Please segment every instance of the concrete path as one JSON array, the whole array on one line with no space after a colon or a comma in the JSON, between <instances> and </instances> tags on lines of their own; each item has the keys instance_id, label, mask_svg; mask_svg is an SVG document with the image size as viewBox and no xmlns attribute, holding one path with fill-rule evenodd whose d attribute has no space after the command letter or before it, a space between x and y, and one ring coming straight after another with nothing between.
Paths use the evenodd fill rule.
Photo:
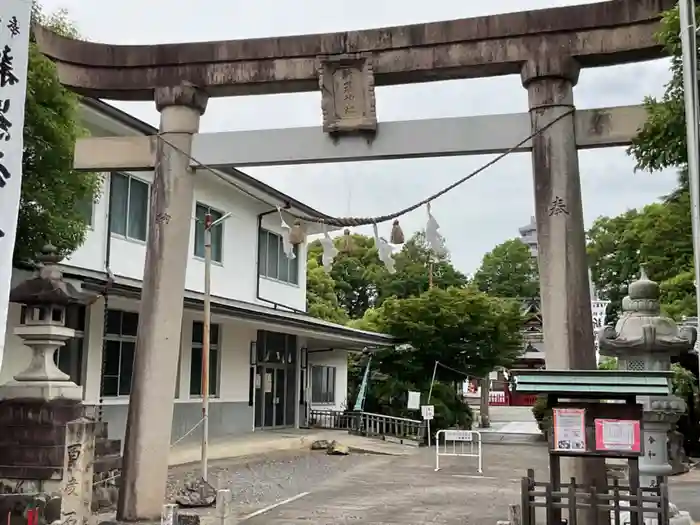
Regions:
<instances>
[{"instance_id":1,"label":"concrete path","mask_svg":"<svg viewBox=\"0 0 700 525\"><path fill-rule=\"evenodd\" d=\"M211 461L252 456L281 451L291 451L308 449L313 441L320 440L336 440L356 451L374 454L395 455L405 455L415 453L417 448L358 436L352 436L344 431L312 430L289 430L287 431L261 431L239 436L233 436L226 438L212 441L209 445L209 457ZM201 457L201 446L199 442L190 441L184 444L173 447L170 456L170 465L175 466L198 462Z\"/></svg>"},{"instance_id":2,"label":"concrete path","mask_svg":"<svg viewBox=\"0 0 700 525\"><path fill-rule=\"evenodd\" d=\"M499 520L506 519L508 505L520 501L520 479L528 468L534 468L538 479L548 479L546 446L525 445L509 447L495 446L484 446L484 475L476 473L475 460L464 458L444 458L440 472L434 472L433 451L423 449L419 454L401 457L377 457L361 459L351 467L311 487L306 485L297 492L250 513L238 516L241 522L253 525L275 525L352 523L379 525L423 525L427 523L446 525L479 525L494 524ZM700 517L700 475L695 480L691 474L681 477L673 478L671 482L671 497L682 510L688 510L696 520Z\"/></svg>"},{"instance_id":3,"label":"concrete path","mask_svg":"<svg viewBox=\"0 0 700 525\"><path fill-rule=\"evenodd\" d=\"M507 406L491 406L489 409L490 418L492 422L529 422L536 423L534 416L533 416L531 407Z\"/></svg>"},{"instance_id":4,"label":"concrete path","mask_svg":"<svg viewBox=\"0 0 700 525\"><path fill-rule=\"evenodd\" d=\"M354 523L379 525L470 524L495 524L498 520L506 518L508 504L518 502L520 486L518 471L524 472L526 468L523 458L540 448L527 446L527 454L519 447L486 446L484 453L484 474L479 476L474 458L446 458L441 461L442 470L434 472L434 451L423 449L419 454L402 457L389 457L361 463L353 469L313 489L301 492L294 497L278 502L278 506L249 517L243 515L242 520L253 525L273 525Z\"/></svg>"}]
</instances>

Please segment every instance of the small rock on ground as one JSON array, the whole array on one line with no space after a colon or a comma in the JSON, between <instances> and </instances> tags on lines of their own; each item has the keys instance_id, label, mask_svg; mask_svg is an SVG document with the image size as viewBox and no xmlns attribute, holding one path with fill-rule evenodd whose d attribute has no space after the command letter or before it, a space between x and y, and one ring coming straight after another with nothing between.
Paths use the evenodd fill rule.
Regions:
<instances>
[{"instance_id":1,"label":"small rock on ground","mask_svg":"<svg viewBox=\"0 0 700 525\"><path fill-rule=\"evenodd\" d=\"M342 444L334 440L328 447L327 452L328 455L348 455L350 451L348 446Z\"/></svg>"},{"instance_id":2,"label":"small rock on ground","mask_svg":"<svg viewBox=\"0 0 700 525\"><path fill-rule=\"evenodd\" d=\"M213 505L216 499L216 491L212 485L200 478L200 479L186 482L181 490L175 495L175 500L181 507L208 507Z\"/></svg>"}]
</instances>

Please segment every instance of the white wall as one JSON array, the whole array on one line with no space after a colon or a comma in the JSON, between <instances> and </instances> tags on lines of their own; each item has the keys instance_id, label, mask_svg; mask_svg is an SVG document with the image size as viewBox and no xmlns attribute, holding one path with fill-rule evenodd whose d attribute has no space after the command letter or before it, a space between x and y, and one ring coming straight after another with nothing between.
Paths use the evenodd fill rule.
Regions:
<instances>
[{"instance_id":1,"label":"white wall","mask_svg":"<svg viewBox=\"0 0 700 525\"><path fill-rule=\"evenodd\" d=\"M268 301L257 300L257 216L272 209L236 189L230 184L207 172L198 172L195 181L195 200L223 212L231 212L232 216L224 224L223 264L214 264L212 270L212 293L216 296L266 305L270 305L269 301L295 309L305 311L306 295L306 246L300 246L300 261L299 285L293 285L265 278L259 278L259 295ZM101 196L94 207L93 226L88 233L84 244L64 262L68 265L98 271L104 271L107 236L109 174L104 174ZM145 243L125 239L111 235L111 270L115 275L142 280L145 257ZM95 136L135 136L143 133L120 122L113 117L87 106L81 106L81 117L86 128ZM189 232L190 244L186 283L186 288L191 291L203 291L203 261L194 257L194 219ZM280 234L280 221L277 212L263 217L263 227ZM131 174L149 183L154 179L151 171ZM288 224L293 224L293 218L288 215L285 219ZM192 203L192 214L193 218L196 203Z\"/></svg>"},{"instance_id":2,"label":"white wall","mask_svg":"<svg viewBox=\"0 0 700 525\"><path fill-rule=\"evenodd\" d=\"M336 368L335 400L335 404L323 404L311 403L311 410L343 410L349 408L347 377L347 352L343 350L336 350L331 351L313 352L308 352L308 364L310 377L313 377L311 373L311 367L315 365L331 366ZM312 388L311 379L309 389L309 399L311 399Z\"/></svg>"},{"instance_id":3,"label":"white wall","mask_svg":"<svg viewBox=\"0 0 700 525\"><path fill-rule=\"evenodd\" d=\"M257 215L268 210L210 174L199 173L196 177L195 196L191 211L190 243L186 282L186 290L204 292L204 263L202 259L194 256L195 207L197 202L207 205L219 211L233 214L223 223L223 251L221 263L215 262L212 266L212 294L219 297L263 304L270 304L256 298L258 224ZM88 230L84 244L64 261L65 265L104 272L108 222L109 174L104 174L103 179L103 191L93 210L93 227ZM295 285L260 277L260 296L264 299L299 310L305 310L306 292L306 245L301 245L299 255L299 284ZM144 242L128 239L112 234L111 243L110 268L115 275L142 281L146 246ZM279 214L275 213L263 217L263 228L281 234ZM140 172L131 175L148 183L152 183L152 172ZM290 223L294 220L287 215L286 221Z\"/></svg>"},{"instance_id":4,"label":"white wall","mask_svg":"<svg viewBox=\"0 0 700 525\"><path fill-rule=\"evenodd\" d=\"M253 325L235 322L214 316L211 322L221 324L219 396L212 398L212 402L230 401L235 402L248 402L249 367L249 350L251 341L256 341L256 329ZM84 397L88 404L97 403L99 399L104 327L104 300L100 299L88 308L84 346L86 355L83 366ZM11 303L4 359L0 373L0 384L10 381L14 375L26 369L31 359L31 350L23 344L21 339L13 334L13 330L19 323L21 305ZM193 321L202 319L201 313L187 310L184 312L181 336L179 377L176 402L198 402L201 397L191 398L189 394L192 326ZM129 311L138 311L138 302L128 299L112 297L109 304L110 309ZM106 398L105 404L126 404L128 399Z\"/></svg>"}]
</instances>

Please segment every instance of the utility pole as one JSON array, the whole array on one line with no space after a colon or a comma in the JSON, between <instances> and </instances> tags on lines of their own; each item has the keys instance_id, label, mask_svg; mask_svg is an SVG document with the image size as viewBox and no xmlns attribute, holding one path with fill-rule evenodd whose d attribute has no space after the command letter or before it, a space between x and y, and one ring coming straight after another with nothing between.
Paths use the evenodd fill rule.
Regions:
<instances>
[{"instance_id":1,"label":"utility pole","mask_svg":"<svg viewBox=\"0 0 700 525\"><path fill-rule=\"evenodd\" d=\"M206 213L204 221L204 311L201 365L202 371L202 429L201 460L202 478L204 482L208 481L208 448L209 426L208 418L209 412L209 371L211 315L211 275L212 253L212 229L231 216L231 212L212 222L212 214Z\"/></svg>"},{"instance_id":2,"label":"utility pole","mask_svg":"<svg viewBox=\"0 0 700 525\"><path fill-rule=\"evenodd\" d=\"M682 46L683 79L686 123L689 188L690 192L694 256L695 281L697 314L700 320L700 149L698 129L699 124L698 91L697 30L694 0L680 0L679 5L680 24L681 28L680 35ZM698 356L698 374L700 378L700 352L696 352Z\"/></svg>"}]
</instances>

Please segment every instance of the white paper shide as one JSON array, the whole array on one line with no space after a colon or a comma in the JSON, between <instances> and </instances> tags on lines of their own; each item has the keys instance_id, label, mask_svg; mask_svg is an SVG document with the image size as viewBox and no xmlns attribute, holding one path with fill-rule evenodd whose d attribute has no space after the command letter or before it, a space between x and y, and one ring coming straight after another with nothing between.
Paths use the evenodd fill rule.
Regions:
<instances>
[{"instance_id":1,"label":"white paper shide","mask_svg":"<svg viewBox=\"0 0 700 525\"><path fill-rule=\"evenodd\" d=\"M0 5L0 365L1 367L6 333L9 293L11 284L12 262L16 233L22 177L24 110L27 85L28 52L31 4L31 0L1 0Z\"/></svg>"}]
</instances>

